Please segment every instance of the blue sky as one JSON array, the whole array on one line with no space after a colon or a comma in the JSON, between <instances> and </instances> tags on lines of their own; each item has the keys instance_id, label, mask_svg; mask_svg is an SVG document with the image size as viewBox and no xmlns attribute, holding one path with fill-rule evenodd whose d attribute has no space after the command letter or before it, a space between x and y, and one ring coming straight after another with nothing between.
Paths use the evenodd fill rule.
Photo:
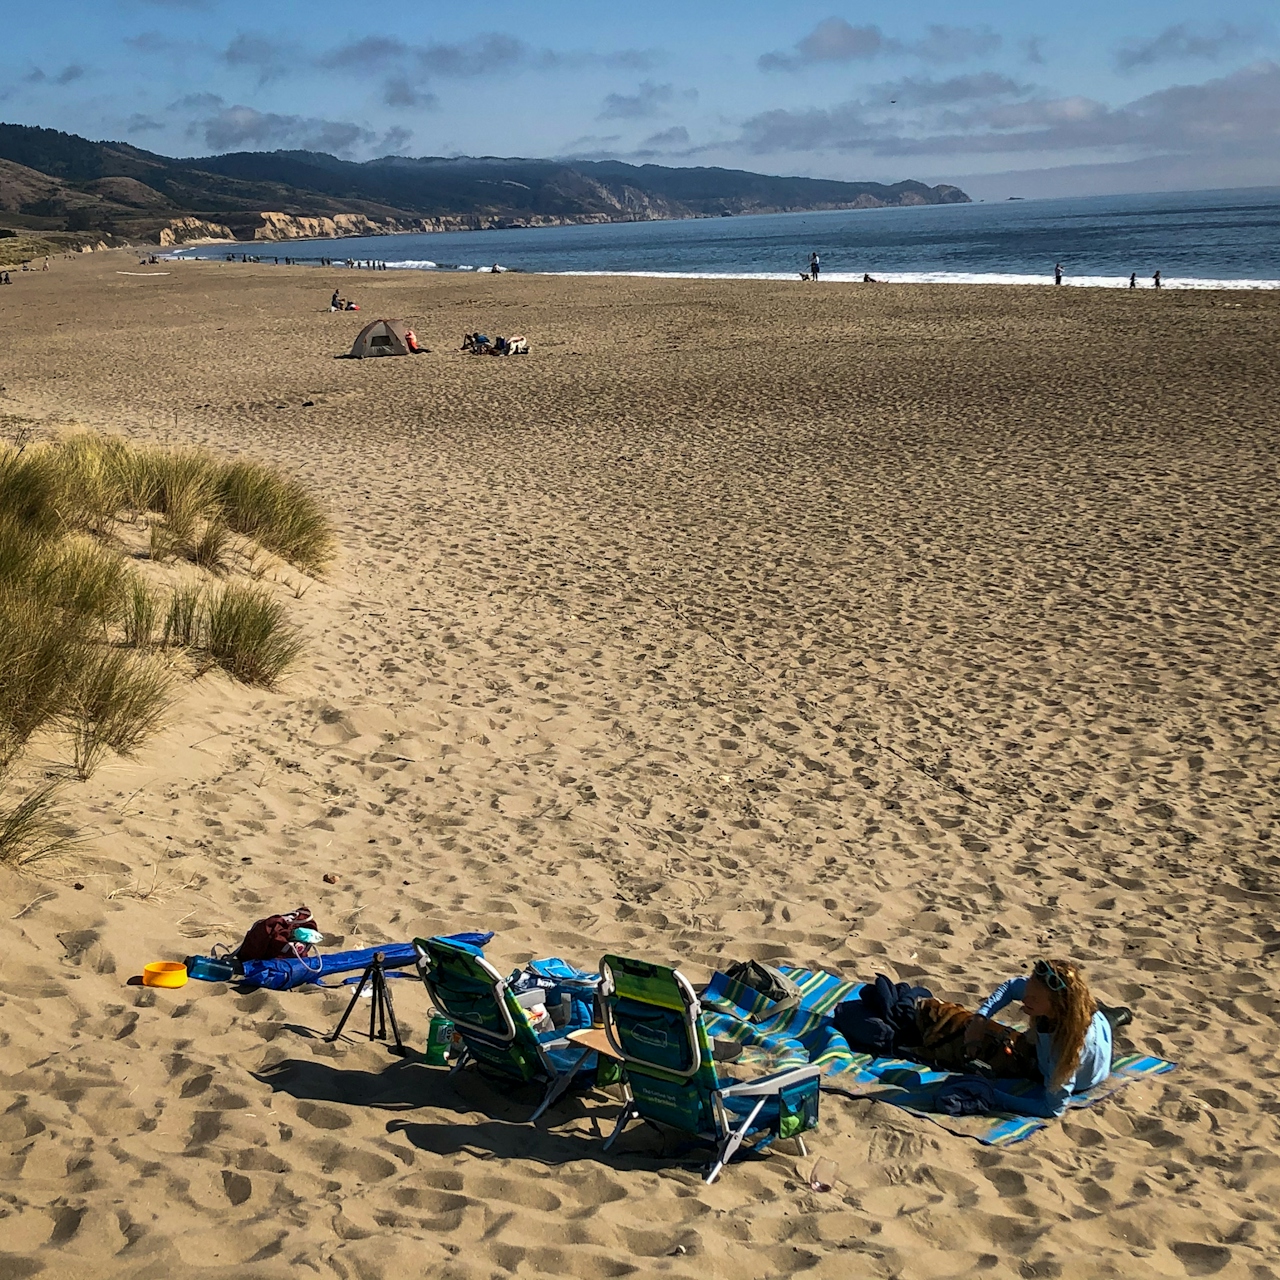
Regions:
<instances>
[{"instance_id":1,"label":"blue sky","mask_svg":"<svg viewBox=\"0 0 1280 1280\"><path fill-rule=\"evenodd\" d=\"M285 0L269 6L214 0L63 0L51 10L27 5L7 22L8 54L0 74L0 117L186 156L233 150L319 149L359 160L388 153L608 157L668 164L706 164L850 179L952 181L986 197L1280 184L1280 34L1272 6L1248 1L1135 0L1047 6L1007 3L780 3L755 0L619 5L562 2L387 5Z\"/></svg>"}]
</instances>

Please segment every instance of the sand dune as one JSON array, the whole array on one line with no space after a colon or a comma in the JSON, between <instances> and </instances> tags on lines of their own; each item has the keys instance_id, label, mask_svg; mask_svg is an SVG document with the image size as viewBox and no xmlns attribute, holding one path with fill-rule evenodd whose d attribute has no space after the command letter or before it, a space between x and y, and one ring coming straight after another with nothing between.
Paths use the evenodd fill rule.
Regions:
<instances>
[{"instance_id":1,"label":"sand dune","mask_svg":"<svg viewBox=\"0 0 1280 1280\"><path fill-rule=\"evenodd\" d=\"M1272 1276L1280 1273L1276 954L1277 851L1277 298L1077 291L369 274L189 262L154 280L115 274L130 260L103 253L15 283L2 297L4 423L76 421L154 440L197 441L288 465L332 505L343 553L323 582L285 570L277 587L309 639L305 664L274 694L204 677L160 739L67 792L87 846L42 878L4 873L0 972L0 1277L596 1276ZM610 948L679 962L694 978L743 956L926 980L941 996L970 1001L1044 951L1078 956L1101 994L1136 1008L1130 1043L1182 1065L1007 1151L988 1150L884 1105L827 1098L813 1149L841 1166L834 1193L812 1194L795 1155L736 1166L711 1189L642 1130L604 1157L596 1137L617 1104L571 1100L530 1128L531 1100L401 1062L362 1041L325 1045L345 995L128 987L144 963L235 939L256 916L302 902L343 947L473 926L494 929L498 967L553 953L589 964ZM410 360L335 361L364 319L401 315L434 353ZM531 336L528 359L469 359L454 349L472 328ZM426 993L394 983L400 1018L421 1046ZM336 282L365 305L357 317L322 310Z\"/></svg>"}]
</instances>

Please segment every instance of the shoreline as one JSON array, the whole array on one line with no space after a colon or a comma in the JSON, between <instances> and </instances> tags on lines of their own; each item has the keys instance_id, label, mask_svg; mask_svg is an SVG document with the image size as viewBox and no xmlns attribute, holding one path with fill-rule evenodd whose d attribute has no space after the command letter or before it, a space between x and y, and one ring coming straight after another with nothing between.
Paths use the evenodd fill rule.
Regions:
<instances>
[{"instance_id":1,"label":"shoreline","mask_svg":"<svg viewBox=\"0 0 1280 1280\"><path fill-rule=\"evenodd\" d=\"M800 272L716 272L712 271L594 270L536 271L515 267L454 265L425 260L388 261L384 260L387 271L417 271L448 276L463 274L493 274L566 278L595 278L782 282L803 280ZM864 281L862 272L823 272L818 284L958 285L1055 287L1052 275L1036 275L1028 273L981 273L930 271L873 273L871 282ZM1162 277L1162 291L1280 291L1280 279L1185 277ZM1083 275L1063 278L1060 287L1128 290L1128 276ZM295 257L290 265L348 270L345 261L331 261L327 266L316 260ZM180 251L158 255L163 262L218 262L213 258L183 256ZM1150 277L1140 277L1134 291L1153 291ZM241 265L277 265L261 262ZM261 252L248 256L265 257Z\"/></svg>"}]
</instances>

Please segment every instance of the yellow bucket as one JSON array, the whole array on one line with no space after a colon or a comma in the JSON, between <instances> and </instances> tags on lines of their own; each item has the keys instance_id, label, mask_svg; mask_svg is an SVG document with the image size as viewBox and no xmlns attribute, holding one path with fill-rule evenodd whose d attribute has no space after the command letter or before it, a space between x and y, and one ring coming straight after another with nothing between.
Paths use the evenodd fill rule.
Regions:
<instances>
[{"instance_id":1,"label":"yellow bucket","mask_svg":"<svg viewBox=\"0 0 1280 1280\"><path fill-rule=\"evenodd\" d=\"M143 984L154 987L177 988L186 984L188 980L187 970L183 962L159 961L146 964L143 973Z\"/></svg>"}]
</instances>

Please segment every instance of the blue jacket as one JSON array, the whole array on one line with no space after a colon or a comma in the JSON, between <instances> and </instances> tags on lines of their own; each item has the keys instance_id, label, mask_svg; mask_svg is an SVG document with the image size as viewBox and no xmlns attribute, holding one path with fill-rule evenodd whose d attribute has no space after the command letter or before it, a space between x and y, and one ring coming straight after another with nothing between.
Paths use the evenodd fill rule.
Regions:
<instances>
[{"instance_id":1,"label":"blue jacket","mask_svg":"<svg viewBox=\"0 0 1280 1280\"><path fill-rule=\"evenodd\" d=\"M1111 1073L1113 1042L1111 1025L1100 1012L1094 1014L1074 1073L1060 1090L1052 1091L1047 1087L1057 1065L1050 1032L1037 1031L1037 1061L1045 1083L1040 1090L1021 1096L1004 1092L997 1085L994 1090L996 1106L1012 1112L1046 1118L1059 1117L1066 1109L1071 1095L1085 1092L1103 1082ZM1008 980L979 1005L977 1012L988 1017L1024 996L1028 980L1024 975Z\"/></svg>"}]
</instances>

